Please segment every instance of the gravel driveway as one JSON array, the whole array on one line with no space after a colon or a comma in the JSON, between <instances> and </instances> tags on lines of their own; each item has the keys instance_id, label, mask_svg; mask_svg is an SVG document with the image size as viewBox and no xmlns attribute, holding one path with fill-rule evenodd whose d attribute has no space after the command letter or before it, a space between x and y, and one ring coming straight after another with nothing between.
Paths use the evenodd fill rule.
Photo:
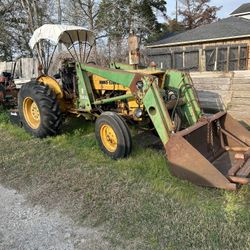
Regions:
<instances>
[{"instance_id":1,"label":"gravel driveway","mask_svg":"<svg viewBox=\"0 0 250 250\"><path fill-rule=\"evenodd\" d=\"M83 249L109 249L108 243L102 239L101 233L90 228L80 227L76 226L71 219L68 218L55 211L46 212L42 207L38 206L33 207L26 201L24 196L18 193L14 190L7 189L0 185L0 250L20 249L25 250L31 249L32 250L40 250L44 249L49 250L56 249L60 250Z\"/></svg>"}]
</instances>

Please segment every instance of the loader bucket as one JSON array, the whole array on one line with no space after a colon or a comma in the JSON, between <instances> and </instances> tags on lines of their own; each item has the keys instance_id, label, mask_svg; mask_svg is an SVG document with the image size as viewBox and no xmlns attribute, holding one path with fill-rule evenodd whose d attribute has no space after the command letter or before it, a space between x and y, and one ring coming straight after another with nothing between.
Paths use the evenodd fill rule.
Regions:
<instances>
[{"instance_id":1,"label":"loader bucket","mask_svg":"<svg viewBox=\"0 0 250 250\"><path fill-rule=\"evenodd\" d=\"M228 114L225 112L220 112L216 114L202 119L194 125L184 130L171 135L169 140L165 147L172 174L183 179L189 180L195 184L203 186L214 187L231 190L235 190L243 184L249 184L250 164L250 132Z\"/></svg>"}]
</instances>

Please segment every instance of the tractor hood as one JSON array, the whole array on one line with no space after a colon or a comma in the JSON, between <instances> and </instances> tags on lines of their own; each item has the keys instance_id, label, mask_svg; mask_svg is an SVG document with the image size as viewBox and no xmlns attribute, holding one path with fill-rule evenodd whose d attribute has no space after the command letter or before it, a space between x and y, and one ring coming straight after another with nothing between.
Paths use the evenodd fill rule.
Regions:
<instances>
[{"instance_id":1,"label":"tractor hood","mask_svg":"<svg viewBox=\"0 0 250 250\"><path fill-rule=\"evenodd\" d=\"M30 49L34 49L35 45L42 40L46 40L49 41L55 45L59 43L63 44L67 47L71 46L73 43L77 41L82 42L87 42L92 45L94 42L94 36L93 32L87 29L78 26L66 25L48 24L46 24L35 30L29 42Z\"/></svg>"}]
</instances>

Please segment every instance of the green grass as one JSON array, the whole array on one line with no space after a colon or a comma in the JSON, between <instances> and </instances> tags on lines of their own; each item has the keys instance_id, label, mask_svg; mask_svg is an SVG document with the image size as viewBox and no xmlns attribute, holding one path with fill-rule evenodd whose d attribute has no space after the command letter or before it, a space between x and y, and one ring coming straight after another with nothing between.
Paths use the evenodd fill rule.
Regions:
<instances>
[{"instance_id":1,"label":"green grass","mask_svg":"<svg viewBox=\"0 0 250 250\"><path fill-rule=\"evenodd\" d=\"M8 118L4 112L0 112L1 151L0 158L0 178L2 183L28 194L28 199L34 204L41 204L49 209L56 208L70 216L81 225L86 225L103 229L106 233L106 239L110 241L114 248L119 247L123 249L250 249L250 191L247 186L236 192L198 187L174 177L169 173L166 160L161 150L157 150L151 147L143 147L138 144L137 134L134 138L134 148L131 156L127 159L114 161L102 154L97 145L95 140L93 124L80 119L67 121L64 128L64 134L51 138L41 140L30 137L20 128L14 127L8 123Z\"/></svg>"}]
</instances>

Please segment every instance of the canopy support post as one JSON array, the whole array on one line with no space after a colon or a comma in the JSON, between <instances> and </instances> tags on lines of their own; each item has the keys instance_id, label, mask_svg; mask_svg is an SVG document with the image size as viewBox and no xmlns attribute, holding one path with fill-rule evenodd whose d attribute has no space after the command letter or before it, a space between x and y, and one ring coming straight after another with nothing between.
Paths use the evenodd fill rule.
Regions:
<instances>
[{"instance_id":1,"label":"canopy support post","mask_svg":"<svg viewBox=\"0 0 250 250\"><path fill-rule=\"evenodd\" d=\"M80 62L79 58L76 51L73 40L70 34L66 31L66 33L69 37L73 46L73 47L77 60Z\"/></svg>"}]
</instances>

